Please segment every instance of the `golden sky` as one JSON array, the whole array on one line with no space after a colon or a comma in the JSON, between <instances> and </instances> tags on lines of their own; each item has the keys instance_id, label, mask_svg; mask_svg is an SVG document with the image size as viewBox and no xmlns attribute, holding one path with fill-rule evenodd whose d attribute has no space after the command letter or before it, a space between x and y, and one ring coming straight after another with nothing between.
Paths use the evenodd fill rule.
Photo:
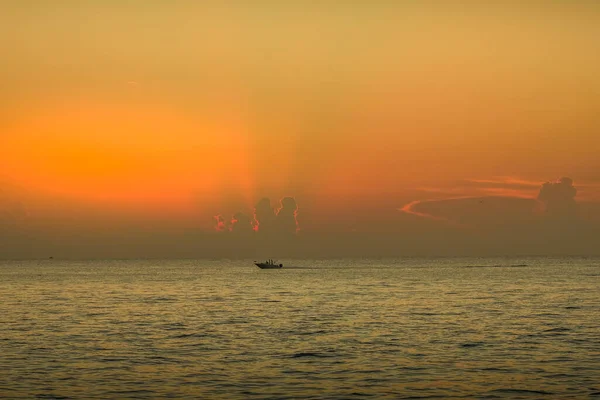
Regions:
<instances>
[{"instance_id":1,"label":"golden sky","mask_svg":"<svg viewBox=\"0 0 600 400\"><path fill-rule=\"evenodd\" d=\"M7 1L0 4L0 46L2 50L0 104L0 182L19 188L42 209L61 203L125 213L143 210L154 217L209 218L216 212L232 213L239 209L247 212L260 197L295 196L301 207L320 209L367 206L384 196L399 208L412 201L426 200L424 192L452 197L479 194L466 184L457 188L456 182L477 180L542 182L568 176L590 189L581 192L594 200L594 185L600 182L600 4L592 1L450 2L364 2L360 5L301 1L259 3L176 1ZM520 196L523 190L505 191L500 183L496 193ZM535 188L524 192L535 197Z\"/></svg>"}]
</instances>

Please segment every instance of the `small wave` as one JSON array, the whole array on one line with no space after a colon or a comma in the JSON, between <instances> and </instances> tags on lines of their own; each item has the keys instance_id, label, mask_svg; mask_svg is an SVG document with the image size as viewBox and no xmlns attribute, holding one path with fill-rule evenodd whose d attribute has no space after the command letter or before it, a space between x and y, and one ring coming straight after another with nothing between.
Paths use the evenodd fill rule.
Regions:
<instances>
[{"instance_id":1,"label":"small wave","mask_svg":"<svg viewBox=\"0 0 600 400\"><path fill-rule=\"evenodd\" d=\"M552 333L567 332L571 331L571 329L562 327L556 327L558 328L553 328L542 331L545 333Z\"/></svg>"},{"instance_id":2,"label":"small wave","mask_svg":"<svg viewBox=\"0 0 600 400\"><path fill-rule=\"evenodd\" d=\"M491 265L466 265L462 267L464 268L514 268L527 267L530 265L526 264L495 264Z\"/></svg>"},{"instance_id":3,"label":"small wave","mask_svg":"<svg viewBox=\"0 0 600 400\"><path fill-rule=\"evenodd\" d=\"M174 301L178 300L176 298L168 297L158 297L153 299L156 301Z\"/></svg>"},{"instance_id":4,"label":"small wave","mask_svg":"<svg viewBox=\"0 0 600 400\"><path fill-rule=\"evenodd\" d=\"M472 343L466 343L460 344L460 347L465 348L470 348L483 346L485 344L482 342L474 342Z\"/></svg>"},{"instance_id":5,"label":"small wave","mask_svg":"<svg viewBox=\"0 0 600 400\"><path fill-rule=\"evenodd\" d=\"M127 361L127 358L123 357L105 357L98 359L103 362L122 362Z\"/></svg>"},{"instance_id":6,"label":"small wave","mask_svg":"<svg viewBox=\"0 0 600 400\"><path fill-rule=\"evenodd\" d=\"M292 358L306 358L310 357L315 358L325 358L332 357L332 355L324 354L325 353L309 352L301 352L297 353L295 353L289 357Z\"/></svg>"},{"instance_id":7,"label":"small wave","mask_svg":"<svg viewBox=\"0 0 600 400\"><path fill-rule=\"evenodd\" d=\"M212 336L210 334L202 333L190 333L188 334L183 334L171 336L170 338L175 339L195 338L201 338L208 337Z\"/></svg>"},{"instance_id":8,"label":"small wave","mask_svg":"<svg viewBox=\"0 0 600 400\"><path fill-rule=\"evenodd\" d=\"M422 371L427 370L427 367L423 366L402 366L404 367L399 367L399 369L409 371Z\"/></svg>"},{"instance_id":9,"label":"small wave","mask_svg":"<svg viewBox=\"0 0 600 400\"><path fill-rule=\"evenodd\" d=\"M145 359L150 360L154 363L153 364L173 363L175 363L178 361L177 360L173 358L155 355L151 356L149 356Z\"/></svg>"},{"instance_id":10,"label":"small wave","mask_svg":"<svg viewBox=\"0 0 600 400\"><path fill-rule=\"evenodd\" d=\"M484 368L480 368L481 371L500 372L510 372L515 371L515 370L511 368L497 367L486 367Z\"/></svg>"},{"instance_id":11,"label":"small wave","mask_svg":"<svg viewBox=\"0 0 600 400\"><path fill-rule=\"evenodd\" d=\"M561 373L557 373L559 374L553 374L545 375L544 378L551 379L558 379L573 378L577 378L577 375Z\"/></svg>"},{"instance_id":12,"label":"small wave","mask_svg":"<svg viewBox=\"0 0 600 400\"><path fill-rule=\"evenodd\" d=\"M365 377L364 382L371 383L379 383L387 381L385 380L387 379L377 378L366 378Z\"/></svg>"},{"instance_id":13,"label":"small wave","mask_svg":"<svg viewBox=\"0 0 600 400\"><path fill-rule=\"evenodd\" d=\"M101 312L103 313L91 313L85 314L85 317L91 317L89 318L104 316L109 315L109 313L105 312Z\"/></svg>"},{"instance_id":14,"label":"small wave","mask_svg":"<svg viewBox=\"0 0 600 400\"><path fill-rule=\"evenodd\" d=\"M492 393L496 393L517 394L536 394L547 395L551 395L554 393L541 390L537 390L517 389L507 388L505 389L496 389L491 391Z\"/></svg>"},{"instance_id":15,"label":"small wave","mask_svg":"<svg viewBox=\"0 0 600 400\"><path fill-rule=\"evenodd\" d=\"M151 395L155 394L155 392L151 390L139 389L135 390L117 391L106 392L108 393L106 394L114 395L118 398L119 397L130 395L136 396L145 395Z\"/></svg>"},{"instance_id":16,"label":"small wave","mask_svg":"<svg viewBox=\"0 0 600 400\"><path fill-rule=\"evenodd\" d=\"M583 307L577 306L566 306L565 309L569 310L576 309L580 309Z\"/></svg>"},{"instance_id":17,"label":"small wave","mask_svg":"<svg viewBox=\"0 0 600 400\"><path fill-rule=\"evenodd\" d=\"M300 335L304 335L302 336L309 335L314 335L327 333L327 331L323 330L316 330L318 331L306 332L302 332L297 334Z\"/></svg>"},{"instance_id":18,"label":"small wave","mask_svg":"<svg viewBox=\"0 0 600 400\"><path fill-rule=\"evenodd\" d=\"M186 327L182 324L174 324L170 325L167 325L162 328L166 330L169 331L178 331L186 329Z\"/></svg>"}]
</instances>

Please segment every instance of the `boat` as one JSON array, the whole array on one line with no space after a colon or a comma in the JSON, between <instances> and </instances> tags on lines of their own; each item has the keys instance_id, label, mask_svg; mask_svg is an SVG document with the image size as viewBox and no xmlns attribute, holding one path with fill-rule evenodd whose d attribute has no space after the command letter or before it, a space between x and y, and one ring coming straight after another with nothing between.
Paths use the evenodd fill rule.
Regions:
<instances>
[{"instance_id":1,"label":"boat","mask_svg":"<svg viewBox=\"0 0 600 400\"><path fill-rule=\"evenodd\" d=\"M264 262L260 262L254 261L255 265L260 268L263 269L279 269L283 267L283 264L278 264L273 261L275 260L270 259Z\"/></svg>"}]
</instances>

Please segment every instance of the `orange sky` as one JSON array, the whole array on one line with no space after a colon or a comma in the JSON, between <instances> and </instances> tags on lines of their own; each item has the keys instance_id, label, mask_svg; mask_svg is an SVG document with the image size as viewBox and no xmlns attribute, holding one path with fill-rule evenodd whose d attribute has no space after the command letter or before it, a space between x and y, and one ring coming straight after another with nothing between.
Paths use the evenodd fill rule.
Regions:
<instances>
[{"instance_id":1,"label":"orange sky","mask_svg":"<svg viewBox=\"0 0 600 400\"><path fill-rule=\"evenodd\" d=\"M57 5L41 2L34 8L15 1L3 6L0 22L0 43L10 56L0 67L5 83L0 94L0 181L19 188L42 209L48 204L72 204L123 213L143 210L155 218L207 219L216 213L247 212L258 198L292 196L313 211L368 206L384 197L401 207L436 191L438 197L481 195L481 190L455 184L467 180L504 180L498 176L538 183L568 175L587 188L582 191L588 201L598 199L594 185L599 182L600 110L600 7L588 2L506 2L496 5L377 5L345 6L292 2L288 5L228 6L197 2L155 3L132 1L126 5L88 0ZM535 185L524 191L504 188L500 184L495 193L536 196Z\"/></svg>"}]
</instances>

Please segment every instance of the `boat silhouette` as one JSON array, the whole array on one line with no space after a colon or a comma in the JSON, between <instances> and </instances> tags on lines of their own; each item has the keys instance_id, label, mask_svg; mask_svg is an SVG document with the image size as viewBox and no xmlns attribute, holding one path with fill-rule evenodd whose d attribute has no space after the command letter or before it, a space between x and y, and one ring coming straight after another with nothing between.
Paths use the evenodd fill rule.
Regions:
<instances>
[{"instance_id":1,"label":"boat silhouette","mask_svg":"<svg viewBox=\"0 0 600 400\"><path fill-rule=\"evenodd\" d=\"M273 261L275 260L270 259L264 262L260 262L254 261L255 265L260 268L263 269L278 269L283 267L283 264L278 264Z\"/></svg>"}]
</instances>

